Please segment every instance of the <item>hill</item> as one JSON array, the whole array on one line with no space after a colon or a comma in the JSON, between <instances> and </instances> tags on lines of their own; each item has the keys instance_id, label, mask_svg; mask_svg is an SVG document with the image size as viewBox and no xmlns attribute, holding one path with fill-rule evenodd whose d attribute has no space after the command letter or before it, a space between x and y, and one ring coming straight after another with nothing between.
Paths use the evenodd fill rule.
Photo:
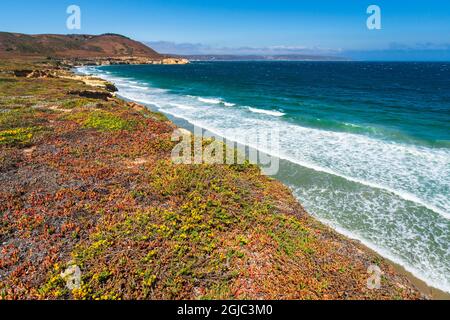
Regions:
<instances>
[{"instance_id":1,"label":"hill","mask_svg":"<svg viewBox=\"0 0 450 320\"><path fill-rule=\"evenodd\" d=\"M138 57L157 60L165 57L149 47L141 43L121 35L112 34L92 35L58 35L52 34L30 35L15 33L0 32L0 56L43 56L55 58L104 58L109 57L113 58L126 57Z\"/></svg>"}]
</instances>

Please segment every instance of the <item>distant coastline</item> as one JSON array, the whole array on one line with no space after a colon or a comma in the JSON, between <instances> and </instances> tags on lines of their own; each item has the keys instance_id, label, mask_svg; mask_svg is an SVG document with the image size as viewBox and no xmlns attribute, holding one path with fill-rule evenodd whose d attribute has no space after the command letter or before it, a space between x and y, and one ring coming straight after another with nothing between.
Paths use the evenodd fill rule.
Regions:
<instances>
[{"instance_id":1,"label":"distant coastline","mask_svg":"<svg viewBox=\"0 0 450 320\"><path fill-rule=\"evenodd\" d=\"M351 61L353 60L343 57L330 56L312 55L301 55L297 54L279 55L246 55L216 54L199 54L197 55L183 55L182 57L189 59L191 61Z\"/></svg>"}]
</instances>

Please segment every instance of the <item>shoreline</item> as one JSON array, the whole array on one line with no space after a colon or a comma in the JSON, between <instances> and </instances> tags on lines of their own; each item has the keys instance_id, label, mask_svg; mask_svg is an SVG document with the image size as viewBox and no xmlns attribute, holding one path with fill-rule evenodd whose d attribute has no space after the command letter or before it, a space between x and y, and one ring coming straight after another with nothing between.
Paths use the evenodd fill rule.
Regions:
<instances>
[{"instance_id":1,"label":"shoreline","mask_svg":"<svg viewBox=\"0 0 450 320\"><path fill-rule=\"evenodd\" d=\"M159 300L201 299L332 300L355 299L396 300L429 299L407 276L395 270L393 264L356 241L342 235L307 213L290 189L277 180L268 177L255 165L175 165L170 157L175 144L171 139L174 130L183 126L151 108L115 96L113 87L99 77L94 84L91 77L79 78L66 67L62 69L40 59L28 65L32 72L18 72L26 67L20 60L2 63L1 100L3 106L0 133L0 160L4 189L0 209L6 212L4 223L0 227L1 250L7 253L0 258L0 299L29 299L48 300L97 299L116 300L144 299ZM79 288L66 287L63 274L75 266L79 267L83 277ZM370 284L372 267L379 267L383 273L379 289L372 290ZM202 141L206 147L211 140L207 139Z\"/></svg>"},{"instance_id":2,"label":"shoreline","mask_svg":"<svg viewBox=\"0 0 450 320\"><path fill-rule=\"evenodd\" d=\"M313 215L309 213L308 214L311 218L328 227L340 235L344 237L349 241L354 242L368 251L389 262L397 272L407 277L410 282L424 295L434 300L450 300L450 292L447 292L434 287L415 275L404 266L374 249L368 244L364 243L364 241L358 238L340 230ZM194 126L200 127L203 130L214 136L225 138L218 134L209 130L209 129L196 125L185 119L169 113L160 110L153 106L121 96L120 90L116 92L118 98L126 101L141 104L152 111L161 113L168 117L168 119L178 127L189 130L192 134ZM278 157L281 162L286 162L292 165L298 165L286 159L280 158ZM286 186L286 184L277 177L276 179ZM302 201L293 195L300 204L300 206ZM78 74L78 67L74 68L76 74ZM245 146L246 149L251 149L253 147ZM109 81L111 80L104 79L98 76L105 81Z\"/></svg>"}]
</instances>

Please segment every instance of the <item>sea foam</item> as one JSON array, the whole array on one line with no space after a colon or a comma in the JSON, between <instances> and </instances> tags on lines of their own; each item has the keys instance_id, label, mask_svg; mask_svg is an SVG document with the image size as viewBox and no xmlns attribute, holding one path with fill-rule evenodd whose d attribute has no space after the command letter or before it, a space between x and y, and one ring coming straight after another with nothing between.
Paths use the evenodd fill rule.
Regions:
<instances>
[{"instance_id":1,"label":"sea foam","mask_svg":"<svg viewBox=\"0 0 450 320\"><path fill-rule=\"evenodd\" d=\"M285 115L286 114L278 111L277 111L261 109L250 107L248 107L248 111L249 110L254 113L256 113L268 115L277 117L281 117Z\"/></svg>"},{"instance_id":2,"label":"sea foam","mask_svg":"<svg viewBox=\"0 0 450 320\"><path fill-rule=\"evenodd\" d=\"M198 97L198 101L211 104L220 104L223 102L219 99L209 98L206 98Z\"/></svg>"},{"instance_id":3,"label":"sea foam","mask_svg":"<svg viewBox=\"0 0 450 320\"><path fill-rule=\"evenodd\" d=\"M232 107L236 105L235 103L232 103L224 101L221 99L217 98L213 98L195 97L189 96L187 97L195 98L199 101L204 103L213 104L219 104L223 105L227 107Z\"/></svg>"}]
</instances>

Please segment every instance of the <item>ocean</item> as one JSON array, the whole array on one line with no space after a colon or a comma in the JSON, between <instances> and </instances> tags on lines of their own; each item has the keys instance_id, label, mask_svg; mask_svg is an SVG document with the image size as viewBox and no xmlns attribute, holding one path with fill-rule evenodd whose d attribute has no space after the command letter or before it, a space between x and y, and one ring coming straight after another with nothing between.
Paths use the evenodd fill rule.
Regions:
<instances>
[{"instance_id":1,"label":"ocean","mask_svg":"<svg viewBox=\"0 0 450 320\"><path fill-rule=\"evenodd\" d=\"M450 63L328 62L244 62L197 62L187 65L166 66L162 65L89 67L79 68L80 72L97 75L115 82L121 96L226 137L231 129L235 137L276 129L279 133L279 146L277 150L263 150L283 160L277 178L289 186L309 213L344 234L361 242L398 264L433 287L450 292Z\"/></svg>"}]
</instances>

